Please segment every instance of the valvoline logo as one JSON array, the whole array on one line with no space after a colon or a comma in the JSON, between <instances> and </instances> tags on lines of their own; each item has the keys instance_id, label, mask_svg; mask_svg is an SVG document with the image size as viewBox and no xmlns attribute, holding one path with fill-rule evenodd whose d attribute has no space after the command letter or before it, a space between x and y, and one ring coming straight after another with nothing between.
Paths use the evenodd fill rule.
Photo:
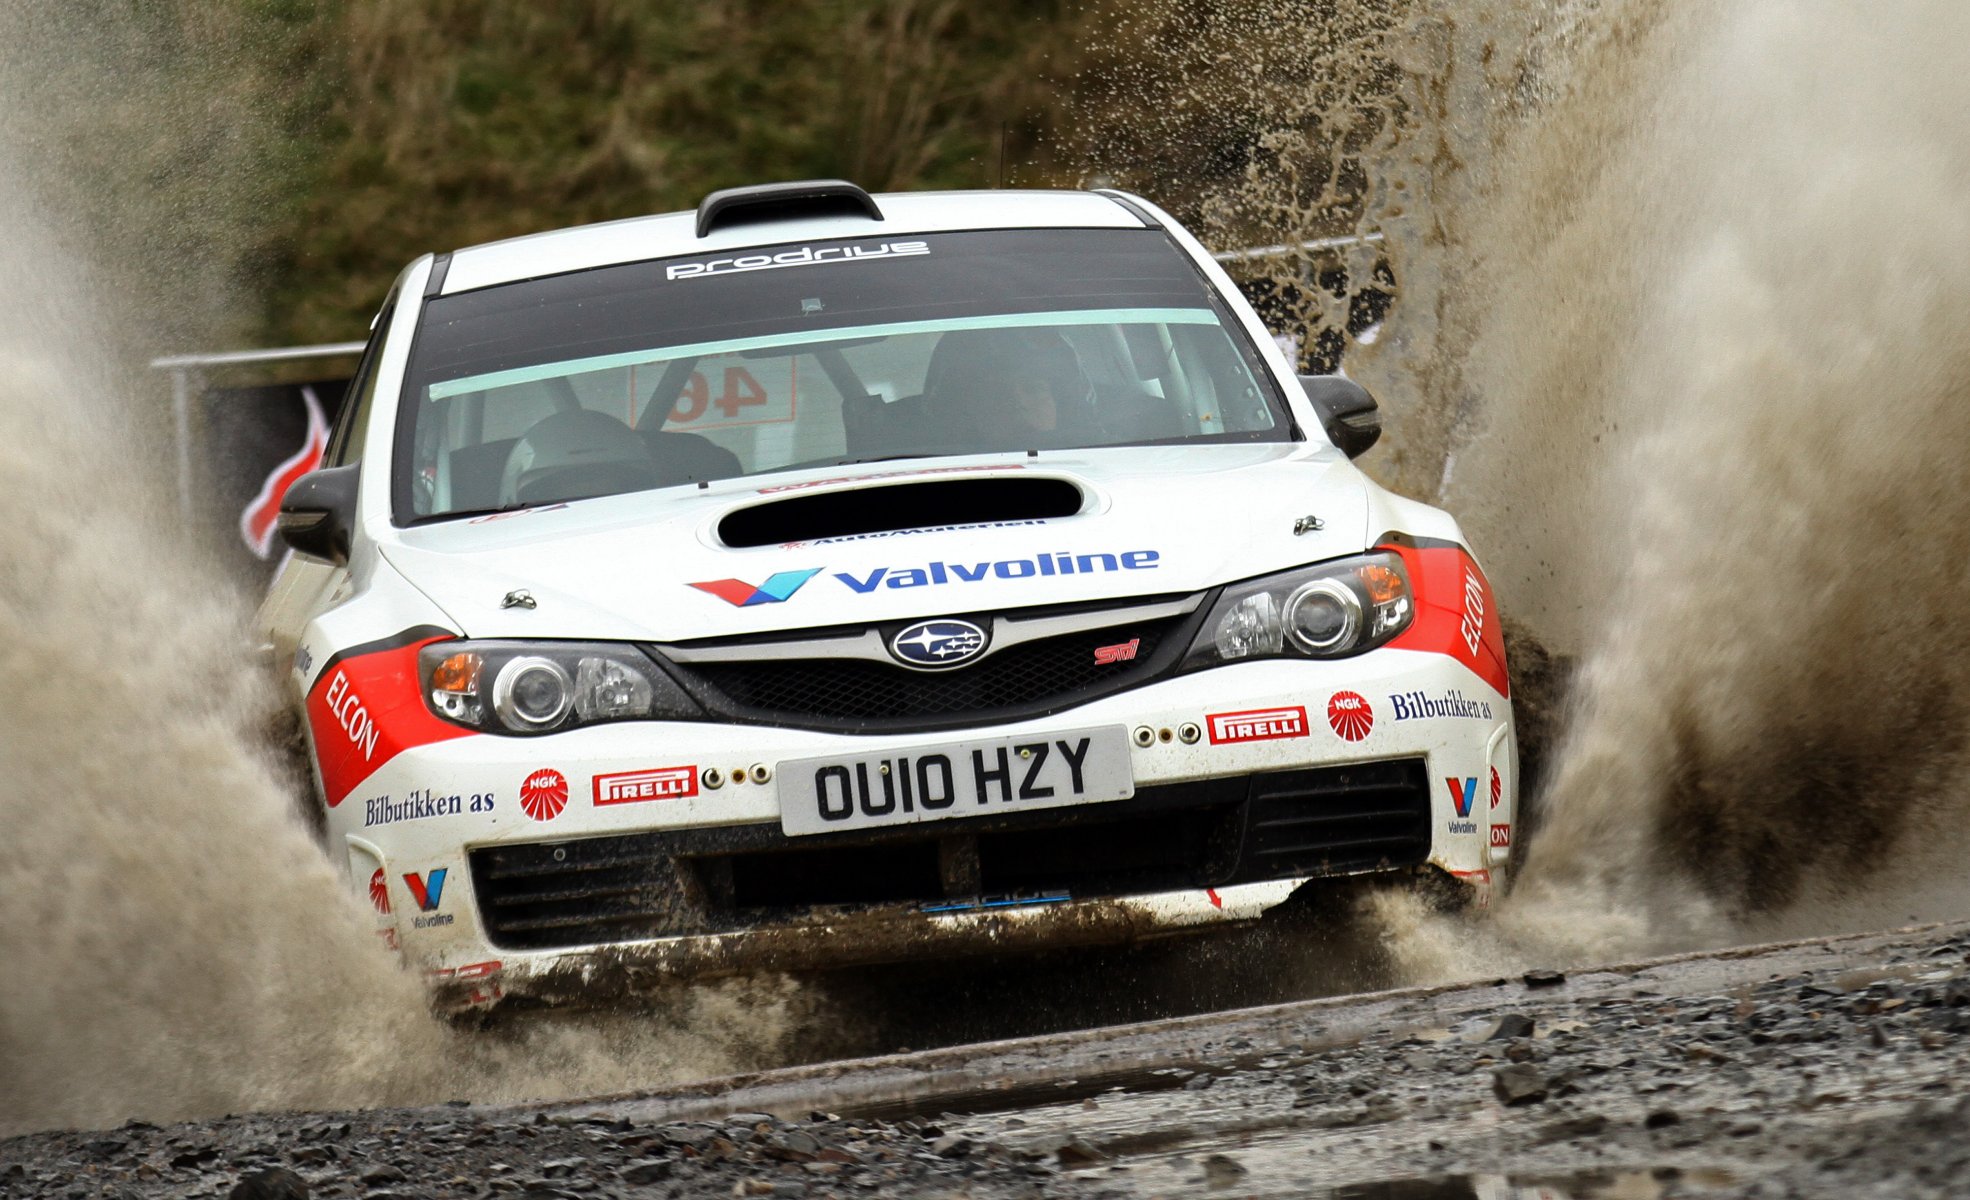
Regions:
<instances>
[{"instance_id":1,"label":"valvoline logo","mask_svg":"<svg viewBox=\"0 0 1970 1200\"><path fill-rule=\"evenodd\" d=\"M1157 569L1160 565L1160 551L1143 549L1118 552L1071 553L1067 552L1040 552L1029 557L971 562L933 561L910 565L876 567L866 574L835 572L830 576L856 594L870 594L881 588L895 589L975 583L989 579L1014 580ZM778 572L758 587L740 580L729 579L688 584L737 606L783 602L823 569Z\"/></svg>"},{"instance_id":2,"label":"valvoline logo","mask_svg":"<svg viewBox=\"0 0 1970 1200\"><path fill-rule=\"evenodd\" d=\"M407 872L403 877L420 911L428 913L440 908L447 872L447 868L438 868L427 872L424 876Z\"/></svg>"},{"instance_id":3,"label":"valvoline logo","mask_svg":"<svg viewBox=\"0 0 1970 1200\"><path fill-rule=\"evenodd\" d=\"M1477 777L1467 777L1461 780L1451 777L1444 780L1451 794L1457 816L1461 818L1469 817L1474 805L1477 783Z\"/></svg>"},{"instance_id":4,"label":"valvoline logo","mask_svg":"<svg viewBox=\"0 0 1970 1200\"><path fill-rule=\"evenodd\" d=\"M745 606L782 602L789 598L822 569L813 569L778 572L768 578L764 584L757 586L735 579L693 583L688 585L716 596L736 606Z\"/></svg>"}]
</instances>

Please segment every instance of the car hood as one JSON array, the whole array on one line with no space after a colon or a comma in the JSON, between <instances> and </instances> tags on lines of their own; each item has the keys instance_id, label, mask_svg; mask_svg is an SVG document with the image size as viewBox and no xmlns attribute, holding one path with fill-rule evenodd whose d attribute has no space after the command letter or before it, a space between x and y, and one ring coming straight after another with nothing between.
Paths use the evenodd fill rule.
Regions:
<instances>
[{"instance_id":1,"label":"car hood","mask_svg":"<svg viewBox=\"0 0 1970 1200\"><path fill-rule=\"evenodd\" d=\"M1366 483L1351 465L1325 444L1131 447L1047 454L1042 457L977 456L793 472L597 499L397 530L382 544L385 558L471 636L671 641L949 615L986 614L1028 607L1187 592L1361 550L1369 534ZM736 549L721 542L718 523L735 510L800 495L889 487L952 477L1068 480L1087 498L1077 515L814 539ZM524 590L532 606L508 598Z\"/></svg>"}]
</instances>

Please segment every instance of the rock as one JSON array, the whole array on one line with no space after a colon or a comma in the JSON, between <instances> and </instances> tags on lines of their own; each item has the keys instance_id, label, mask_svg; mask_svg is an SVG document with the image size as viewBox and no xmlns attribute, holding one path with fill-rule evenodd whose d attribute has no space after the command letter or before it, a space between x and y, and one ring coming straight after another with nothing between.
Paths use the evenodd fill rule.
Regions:
<instances>
[{"instance_id":1,"label":"rock","mask_svg":"<svg viewBox=\"0 0 1970 1200\"><path fill-rule=\"evenodd\" d=\"M179 1169L195 1169L214 1161L220 1156L217 1148L201 1147L185 1150L169 1159L171 1167Z\"/></svg>"},{"instance_id":2,"label":"rock","mask_svg":"<svg viewBox=\"0 0 1970 1200\"><path fill-rule=\"evenodd\" d=\"M959 1134L949 1134L933 1142L931 1152L942 1158L956 1158L968 1155L974 1144L967 1138Z\"/></svg>"},{"instance_id":3,"label":"rock","mask_svg":"<svg viewBox=\"0 0 1970 1200\"><path fill-rule=\"evenodd\" d=\"M1519 1013L1508 1013L1501 1017L1493 1029L1485 1040L1489 1041L1528 1038L1534 1035L1535 1025L1531 1018Z\"/></svg>"},{"instance_id":4,"label":"rock","mask_svg":"<svg viewBox=\"0 0 1970 1200\"><path fill-rule=\"evenodd\" d=\"M714 1131L704 1127L687 1125L673 1125L664 1127L658 1131L658 1137L667 1144L699 1150L703 1150L717 1136Z\"/></svg>"},{"instance_id":5,"label":"rock","mask_svg":"<svg viewBox=\"0 0 1970 1200\"><path fill-rule=\"evenodd\" d=\"M1207 1187L1213 1189L1229 1187L1249 1173L1248 1169L1231 1157L1220 1153L1213 1153L1203 1160L1204 1180Z\"/></svg>"},{"instance_id":6,"label":"rock","mask_svg":"<svg viewBox=\"0 0 1970 1200\"><path fill-rule=\"evenodd\" d=\"M239 1180L228 1194L228 1200L309 1200L309 1188L307 1182L293 1171L283 1168L273 1168L248 1175Z\"/></svg>"},{"instance_id":7,"label":"rock","mask_svg":"<svg viewBox=\"0 0 1970 1200\"><path fill-rule=\"evenodd\" d=\"M1609 1123L1606 1117L1598 1113L1587 1112L1552 1122L1539 1129L1536 1139L1541 1144L1586 1137L1595 1137L1604 1132Z\"/></svg>"},{"instance_id":8,"label":"rock","mask_svg":"<svg viewBox=\"0 0 1970 1200\"><path fill-rule=\"evenodd\" d=\"M1522 982L1529 988L1543 988L1557 986L1565 982L1566 976L1558 971L1543 969L1533 969L1522 974Z\"/></svg>"},{"instance_id":9,"label":"rock","mask_svg":"<svg viewBox=\"0 0 1970 1200\"><path fill-rule=\"evenodd\" d=\"M1206 1090L1213 1086L1216 1077L1206 1074L1197 1074L1186 1080L1182 1086L1185 1091L1197 1091Z\"/></svg>"},{"instance_id":10,"label":"rock","mask_svg":"<svg viewBox=\"0 0 1970 1200\"><path fill-rule=\"evenodd\" d=\"M776 1119L769 1114L756 1112L731 1113L726 1119L728 1124L756 1127L760 1125L777 1125Z\"/></svg>"},{"instance_id":11,"label":"rock","mask_svg":"<svg viewBox=\"0 0 1970 1200\"><path fill-rule=\"evenodd\" d=\"M818 1139L800 1130L791 1130L769 1139L765 1144L762 1151L766 1156L782 1161L801 1163L815 1161L820 1155L823 1148Z\"/></svg>"},{"instance_id":12,"label":"rock","mask_svg":"<svg viewBox=\"0 0 1970 1200\"><path fill-rule=\"evenodd\" d=\"M1074 1137L1056 1148L1055 1157L1064 1166L1076 1166L1085 1165L1100 1161L1106 1157L1097 1149L1080 1137Z\"/></svg>"},{"instance_id":13,"label":"rock","mask_svg":"<svg viewBox=\"0 0 1970 1200\"><path fill-rule=\"evenodd\" d=\"M1652 1111L1644 1118L1644 1127L1652 1130L1665 1128L1679 1124L1681 1120L1680 1114L1673 1110L1664 1108Z\"/></svg>"},{"instance_id":14,"label":"rock","mask_svg":"<svg viewBox=\"0 0 1970 1200\"><path fill-rule=\"evenodd\" d=\"M366 1186L375 1187L405 1181L408 1176L400 1169L390 1164L378 1164L361 1172L359 1178Z\"/></svg>"},{"instance_id":15,"label":"rock","mask_svg":"<svg viewBox=\"0 0 1970 1200\"><path fill-rule=\"evenodd\" d=\"M1533 1066L1526 1064L1512 1064L1493 1071L1492 1080L1494 1093L1506 1106L1516 1106L1543 1102L1548 1096L1548 1083L1544 1076Z\"/></svg>"},{"instance_id":16,"label":"rock","mask_svg":"<svg viewBox=\"0 0 1970 1200\"><path fill-rule=\"evenodd\" d=\"M632 1165L618 1170L618 1177L625 1182L634 1185L646 1185L666 1180L672 1177L674 1166L669 1160L653 1160Z\"/></svg>"}]
</instances>

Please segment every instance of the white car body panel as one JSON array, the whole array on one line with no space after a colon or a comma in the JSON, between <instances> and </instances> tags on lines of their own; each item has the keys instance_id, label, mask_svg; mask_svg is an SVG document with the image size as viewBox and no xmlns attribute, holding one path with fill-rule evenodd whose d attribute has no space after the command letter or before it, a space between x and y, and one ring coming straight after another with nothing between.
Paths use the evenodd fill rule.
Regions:
<instances>
[{"instance_id":1,"label":"white car body panel","mask_svg":"<svg viewBox=\"0 0 1970 1200\"><path fill-rule=\"evenodd\" d=\"M393 524L389 483L410 342L436 260L422 257L399 277L366 429L351 559L344 567L296 556L281 572L258 619L322 762L328 836L358 889L377 901L378 932L436 978L446 1005L482 1005L517 996L558 1003L683 975L1135 939L1259 916L1289 899L1312 875L1084 898L979 897L972 908L896 902L775 917L748 928L528 948L499 943L471 856L511 847L576 848L594 838L709 832L769 840L779 830L778 763L963 741L1114 726L1130 731L1136 792L1363 764L1418 764L1428 788L1428 850L1421 863L1468 883L1480 899L1509 860L1518 771L1497 616L1481 571L1449 515L1380 489L1328 442L1284 355L1205 249L1152 205L1127 198L1166 230L1224 298L1307 440L987 454L766 473L404 527ZM1169 675L1040 717L897 733L698 720L626 720L522 738L449 727L401 688L419 645L448 638L546 639L654 645L1176 595L1206 606L1219 586L1372 550L1399 545L1422 590L1415 625L1388 645L1344 659L1273 658ZM672 214L519 238L452 254L441 294L673 254L714 255L759 245L985 228L1142 228L1136 214L1105 194L997 193L878 195L885 223L832 217L740 226L695 239L690 214ZM952 476L1066 479L1088 497L1077 514L1034 521L904 530L737 549L722 544L717 523L731 511L792 496L865 491ZM690 585L811 570L816 574L784 601L741 606ZM691 784L639 802L598 803L601 777L662 770ZM565 797L546 818L522 810L520 786L544 772L564 780ZM980 570L1046 556L1091 557L1089 571ZM1262 734L1217 737L1213 715L1252 713ZM933 564L969 564L976 581L901 575ZM1328 708L1351 693L1369 710L1353 727ZM956 819L912 827L960 829Z\"/></svg>"}]
</instances>

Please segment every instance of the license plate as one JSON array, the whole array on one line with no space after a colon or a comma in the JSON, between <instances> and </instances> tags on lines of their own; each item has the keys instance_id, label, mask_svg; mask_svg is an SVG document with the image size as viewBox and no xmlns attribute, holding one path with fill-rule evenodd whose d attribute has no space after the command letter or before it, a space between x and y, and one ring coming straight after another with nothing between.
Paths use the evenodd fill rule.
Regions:
<instances>
[{"instance_id":1,"label":"license plate","mask_svg":"<svg viewBox=\"0 0 1970 1200\"><path fill-rule=\"evenodd\" d=\"M1119 726L1055 733L973 741L858 756L834 756L780 762L777 767L784 833L802 835L1106 802L1134 795L1127 731Z\"/></svg>"}]
</instances>

